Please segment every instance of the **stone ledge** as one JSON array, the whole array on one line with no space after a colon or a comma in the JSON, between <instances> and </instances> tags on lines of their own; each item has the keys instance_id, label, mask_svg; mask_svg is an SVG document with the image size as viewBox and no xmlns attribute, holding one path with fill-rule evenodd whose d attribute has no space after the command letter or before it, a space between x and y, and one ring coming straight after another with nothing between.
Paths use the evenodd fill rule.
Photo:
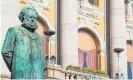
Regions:
<instances>
[{"instance_id":1,"label":"stone ledge","mask_svg":"<svg viewBox=\"0 0 133 80\"><path fill-rule=\"evenodd\" d=\"M4 74L0 74L0 79L4 80L5 79L10 79L10 75Z\"/></svg>"},{"instance_id":2,"label":"stone ledge","mask_svg":"<svg viewBox=\"0 0 133 80\"><path fill-rule=\"evenodd\" d=\"M58 75L59 77L61 77L60 75L62 74L70 74L70 75L86 76L86 77L89 77L89 76L95 76L96 78L109 79L109 77L108 76L101 76L96 74L96 75L93 74L89 74L89 73L82 73L82 72L78 72L78 71L65 70L66 69L60 68L60 67L55 67L54 65L53 66L49 66L49 65L47 67L48 72L51 72L50 75L49 74L47 76L51 76L52 77L52 74L54 74L57 75L56 73L58 72L58 74L60 74L60 75ZM55 76L57 78L57 76ZM61 78L64 79L64 78ZM66 76L64 75L64 76ZM62 76L63 77L63 76Z\"/></svg>"}]
</instances>

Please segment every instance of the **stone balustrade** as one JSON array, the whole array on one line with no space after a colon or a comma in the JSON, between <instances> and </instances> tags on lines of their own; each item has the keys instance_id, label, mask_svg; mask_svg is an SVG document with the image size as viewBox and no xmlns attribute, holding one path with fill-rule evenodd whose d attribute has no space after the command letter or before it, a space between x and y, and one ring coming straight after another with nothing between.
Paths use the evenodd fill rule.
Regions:
<instances>
[{"instance_id":1,"label":"stone balustrade","mask_svg":"<svg viewBox=\"0 0 133 80\"><path fill-rule=\"evenodd\" d=\"M47 71L46 75L47 73L47 78L51 77L61 80L66 80L64 79L71 80L88 80L92 79L99 80L105 80L110 78L107 76L103 76L91 74L81 72L69 70L65 70L60 67L53 65L48 65L47 67Z\"/></svg>"}]
</instances>

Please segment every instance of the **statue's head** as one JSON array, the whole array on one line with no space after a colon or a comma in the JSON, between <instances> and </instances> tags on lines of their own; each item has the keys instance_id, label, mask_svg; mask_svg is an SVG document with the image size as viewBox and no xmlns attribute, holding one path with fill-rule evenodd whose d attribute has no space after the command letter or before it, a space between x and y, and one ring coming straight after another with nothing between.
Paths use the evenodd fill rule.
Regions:
<instances>
[{"instance_id":1,"label":"statue's head","mask_svg":"<svg viewBox=\"0 0 133 80\"><path fill-rule=\"evenodd\" d=\"M19 15L19 18L22 23L22 27L24 27L29 30L34 31L38 28L37 22L38 14L36 10L33 6L28 6L24 8L23 8Z\"/></svg>"}]
</instances>

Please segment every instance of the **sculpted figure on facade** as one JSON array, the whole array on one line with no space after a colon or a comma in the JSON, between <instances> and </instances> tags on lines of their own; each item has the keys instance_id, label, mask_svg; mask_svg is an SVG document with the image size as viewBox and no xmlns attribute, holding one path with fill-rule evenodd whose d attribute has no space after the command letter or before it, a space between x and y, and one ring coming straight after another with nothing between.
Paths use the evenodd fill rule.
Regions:
<instances>
[{"instance_id":1,"label":"sculpted figure on facade","mask_svg":"<svg viewBox=\"0 0 133 80\"><path fill-rule=\"evenodd\" d=\"M11 73L11 78L14 79L43 79L44 77L44 61L43 44L43 39L39 36L35 30L38 28L37 22L38 14L34 7L32 6L28 6L24 8L23 8L19 15L19 20L23 23L20 26L12 27L9 28L6 34L5 40L2 48L2 52L1 52L3 56L5 62L7 66Z\"/></svg>"}]
</instances>

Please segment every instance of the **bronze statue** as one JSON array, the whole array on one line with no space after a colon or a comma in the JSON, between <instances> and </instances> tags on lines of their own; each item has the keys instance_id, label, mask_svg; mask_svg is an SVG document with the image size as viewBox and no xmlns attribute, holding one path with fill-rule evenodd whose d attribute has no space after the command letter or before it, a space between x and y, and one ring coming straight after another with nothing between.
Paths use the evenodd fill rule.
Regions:
<instances>
[{"instance_id":1,"label":"bronze statue","mask_svg":"<svg viewBox=\"0 0 133 80\"><path fill-rule=\"evenodd\" d=\"M19 18L22 23L22 25L15 27L10 27L7 32L4 43L2 49L2 54L5 62L7 66L11 73L11 79L43 79L44 77L44 62L43 45L43 41L39 35L37 34L35 30L36 30L38 26L37 23L38 14L34 7L32 6L28 6L23 9L22 10L19 15Z\"/></svg>"}]
</instances>

